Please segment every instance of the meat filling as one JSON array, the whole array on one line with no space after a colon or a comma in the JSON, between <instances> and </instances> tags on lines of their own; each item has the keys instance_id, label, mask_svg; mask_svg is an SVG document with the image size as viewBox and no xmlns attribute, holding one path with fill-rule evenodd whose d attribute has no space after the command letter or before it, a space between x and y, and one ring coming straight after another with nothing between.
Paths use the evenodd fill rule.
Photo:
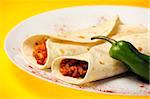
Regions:
<instances>
[{"instance_id":1,"label":"meat filling","mask_svg":"<svg viewBox=\"0 0 150 99\"><path fill-rule=\"evenodd\" d=\"M45 64L47 59L47 55L46 42L44 42L40 43L36 42L34 48L33 55L37 61L37 64L44 65Z\"/></svg>"},{"instance_id":2,"label":"meat filling","mask_svg":"<svg viewBox=\"0 0 150 99\"><path fill-rule=\"evenodd\" d=\"M60 72L65 76L69 76L75 78L84 78L86 74L88 67L88 63L87 62L74 59L63 59L60 64Z\"/></svg>"}]
</instances>

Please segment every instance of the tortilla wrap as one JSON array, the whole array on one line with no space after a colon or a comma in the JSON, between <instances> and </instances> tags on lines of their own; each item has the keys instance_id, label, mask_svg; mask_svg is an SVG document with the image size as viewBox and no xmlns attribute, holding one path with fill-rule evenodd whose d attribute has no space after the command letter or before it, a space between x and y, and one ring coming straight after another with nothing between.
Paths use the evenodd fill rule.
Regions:
<instances>
[{"instance_id":1,"label":"tortilla wrap","mask_svg":"<svg viewBox=\"0 0 150 99\"><path fill-rule=\"evenodd\" d=\"M32 35L28 37L23 41L22 48L22 52L26 60L34 66L36 66L40 68L40 69L49 68L51 63L54 58L64 55L75 55L80 54L87 51L87 49L91 48L91 47L101 43L105 43L101 40L90 40L90 38L94 36L101 35L101 34L106 36L119 35L121 36L131 34L130 32L135 33L140 32L144 32L148 30L146 28L141 26L123 25L121 23L118 16L116 16L111 19L107 20L100 24L93 27L91 27L77 31L67 33L51 34L42 34ZM38 42L43 42L45 38L46 40L46 46L48 54L48 58L45 64L43 65L41 65L37 64L35 59L32 54L33 54L33 50L35 42L40 41ZM60 52L59 50L62 49L65 51L65 54L60 54ZM73 50L73 49L77 49L77 52L75 53L69 52ZM53 51L51 50L49 49L53 49ZM82 37L85 36L85 38ZM61 52L63 51L61 50ZM48 39L50 40L47 40Z\"/></svg>"},{"instance_id":2,"label":"tortilla wrap","mask_svg":"<svg viewBox=\"0 0 150 99\"><path fill-rule=\"evenodd\" d=\"M52 34L51 37L52 38L60 40L62 40L81 43L87 44L85 43L90 44L96 44L103 43L102 40L92 40L89 38L100 35L112 37L112 36L117 35L123 36L124 35L129 35L130 33L134 34L132 33L143 33L148 32L148 29L142 25L127 25L121 24L120 20L118 16L117 16L112 19L107 20L100 24L83 29L81 29L77 31L65 32L56 34Z\"/></svg>"},{"instance_id":3,"label":"tortilla wrap","mask_svg":"<svg viewBox=\"0 0 150 99\"><path fill-rule=\"evenodd\" d=\"M84 83L98 80L110 77L123 73L127 71L127 69L124 64L119 61L114 59L109 56L109 50L111 46L111 44L109 43L103 43L105 44L98 45L93 47L86 53L75 56L62 56L55 59L52 64L52 71L53 75L57 78L69 83L76 84L82 84ZM67 76L62 75L60 71L60 62L64 59L74 59L88 62L88 67L87 72L84 78L75 78ZM130 42L138 49L142 49L141 52L145 54L150 55L150 51L148 48L149 45L150 47L150 44L148 44L148 37L150 36L149 33L136 33L138 34L133 34L125 36L121 36L123 37L118 36L114 37L116 40L125 40Z\"/></svg>"},{"instance_id":4,"label":"tortilla wrap","mask_svg":"<svg viewBox=\"0 0 150 99\"><path fill-rule=\"evenodd\" d=\"M70 56L68 55L76 55L84 53L88 51L90 47L91 46L87 46L76 44L72 44L60 43L51 41L50 36L46 34L35 34L37 35L32 35L28 37L23 41L22 45L21 50L26 61L32 65L33 66L35 66L41 69L48 68L50 68L51 64L54 58L55 59L57 57L66 55ZM34 46L36 42L45 42L46 39L47 56L47 59L45 64L43 65L37 64L37 62L34 56L33 55Z\"/></svg>"},{"instance_id":5,"label":"tortilla wrap","mask_svg":"<svg viewBox=\"0 0 150 99\"><path fill-rule=\"evenodd\" d=\"M119 25L118 28L116 35L120 36L131 35L129 34L140 33L144 33L148 32L148 29L142 25L128 25L122 24L124 25Z\"/></svg>"},{"instance_id":6,"label":"tortilla wrap","mask_svg":"<svg viewBox=\"0 0 150 99\"><path fill-rule=\"evenodd\" d=\"M69 41L83 43L90 43L101 42L101 40L90 40L91 37L100 35L107 36L111 36L116 34L117 32L116 33L119 23L120 25L120 21L118 16L115 16L111 19L106 20L100 24L95 25L97 26L92 26L88 28L76 31L68 32L60 33L56 34L52 34L51 37L51 38L64 40Z\"/></svg>"},{"instance_id":7,"label":"tortilla wrap","mask_svg":"<svg viewBox=\"0 0 150 99\"><path fill-rule=\"evenodd\" d=\"M117 29L115 29L116 31L114 32L117 32L113 34L118 35L120 36L123 35L127 35L135 33L144 33L148 32L148 29L142 25L128 25L119 23ZM95 31L92 27L91 25L91 27L76 31L68 32L61 33L60 36L62 34L67 35L71 35L75 36L80 33L80 34L85 33L88 31L92 31L90 32L94 34L90 34L92 35L89 37L93 37L95 35L94 32L98 33L100 28L100 27L99 23L98 25L95 25L94 29L95 27Z\"/></svg>"}]
</instances>

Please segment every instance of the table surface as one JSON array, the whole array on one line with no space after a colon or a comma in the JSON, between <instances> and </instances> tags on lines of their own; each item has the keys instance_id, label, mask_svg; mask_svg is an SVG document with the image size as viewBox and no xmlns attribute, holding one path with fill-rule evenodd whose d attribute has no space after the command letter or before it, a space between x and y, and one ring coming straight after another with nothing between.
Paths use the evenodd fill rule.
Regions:
<instances>
[{"instance_id":1,"label":"table surface","mask_svg":"<svg viewBox=\"0 0 150 99\"><path fill-rule=\"evenodd\" d=\"M120 5L135 6L148 8L148 0L96 0L47 0L0 0L0 53L0 65L1 69L0 74L1 81L0 82L0 98L3 99L11 98L12 99L29 99L27 98L34 99L61 99L67 99L65 98L78 99L80 98L85 99L108 99L106 98L118 99L123 98L123 99L127 98L132 99L148 99L148 96L138 96L140 97L134 96L120 96L112 95L98 94L90 92L81 91L57 85L44 81L29 74L21 70L14 65L9 59L4 50L4 41L7 34L14 26L23 20L39 13L54 9L55 9L74 6L89 5L117 5L122 6Z\"/></svg>"}]
</instances>

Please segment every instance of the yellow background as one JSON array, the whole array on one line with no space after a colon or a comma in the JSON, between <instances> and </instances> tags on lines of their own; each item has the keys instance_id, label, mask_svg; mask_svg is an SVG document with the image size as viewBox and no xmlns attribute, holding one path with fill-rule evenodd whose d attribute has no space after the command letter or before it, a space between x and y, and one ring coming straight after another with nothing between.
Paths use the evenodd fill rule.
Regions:
<instances>
[{"instance_id":1,"label":"yellow background","mask_svg":"<svg viewBox=\"0 0 150 99\"><path fill-rule=\"evenodd\" d=\"M73 6L84 5L103 5L107 4L112 5L128 5L133 6L148 7L148 0L0 0L0 99L48 99L67 99L65 98L77 99L81 98L82 99L105 99L109 98L116 99L126 99L124 98L133 99L148 99L148 97L124 96L117 96L111 95L99 94L88 92L76 90L69 88L64 87L50 83L44 81L32 76L16 67L8 58L3 48L4 48L4 41L7 34L13 27L21 21L33 15L46 11L50 10L55 9Z\"/></svg>"}]
</instances>

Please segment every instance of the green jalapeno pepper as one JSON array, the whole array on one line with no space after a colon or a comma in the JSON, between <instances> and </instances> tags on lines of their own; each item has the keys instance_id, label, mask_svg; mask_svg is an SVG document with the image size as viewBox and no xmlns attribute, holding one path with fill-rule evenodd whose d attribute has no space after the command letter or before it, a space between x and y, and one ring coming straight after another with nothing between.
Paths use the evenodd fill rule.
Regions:
<instances>
[{"instance_id":1,"label":"green jalapeno pepper","mask_svg":"<svg viewBox=\"0 0 150 99\"><path fill-rule=\"evenodd\" d=\"M132 72L133 72L143 78L144 80L149 81L149 72L150 56L140 53L130 42L122 40L118 41L115 40L107 37L105 36L97 36L92 38L91 39L91 40L96 39L102 39L107 41L111 43L112 45L109 51L109 55L113 58L118 60L126 64L126 66L128 66Z\"/></svg>"}]
</instances>

